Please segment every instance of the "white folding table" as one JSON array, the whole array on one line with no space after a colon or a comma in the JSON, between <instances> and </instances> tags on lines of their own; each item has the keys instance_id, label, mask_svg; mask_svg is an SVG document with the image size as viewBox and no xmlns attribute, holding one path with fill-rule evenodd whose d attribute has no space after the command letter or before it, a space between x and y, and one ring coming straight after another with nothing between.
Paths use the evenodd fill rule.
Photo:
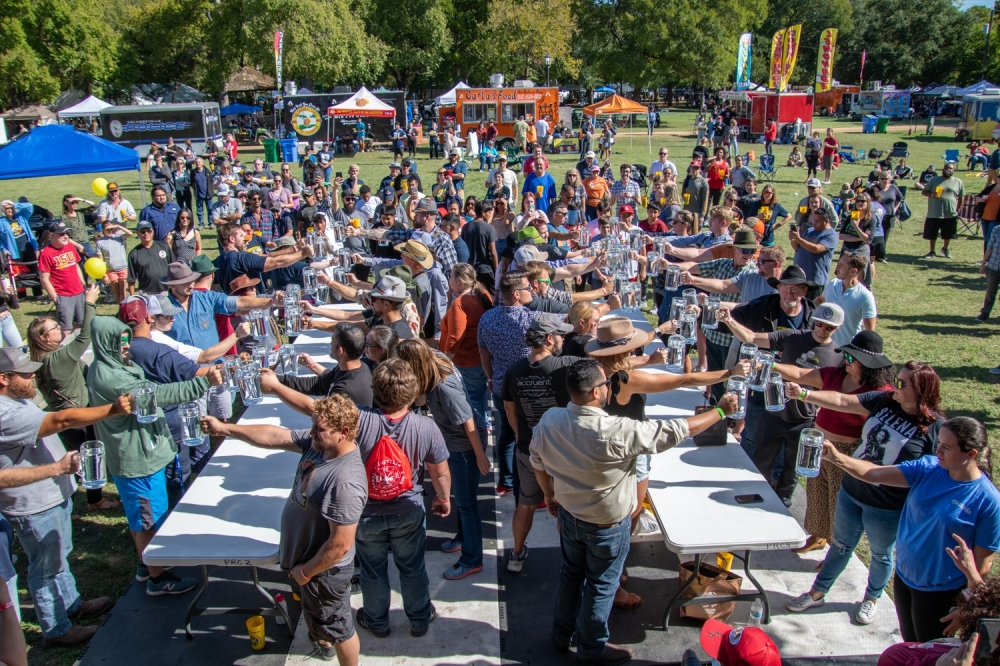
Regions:
<instances>
[{"instance_id":1,"label":"white folding table","mask_svg":"<svg viewBox=\"0 0 1000 666\"><path fill-rule=\"evenodd\" d=\"M170 514L143 553L143 562L153 566L201 566L202 585L189 607L185 619L185 635L191 640L190 618L202 615L232 614L284 616L290 636L295 632L284 607L277 604L259 582L257 566L274 566L279 560L280 522L282 511L291 488L300 457L292 452L261 449L228 437L222 444ZM269 604L263 608L209 607L197 606L210 584L208 565L249 567L255 588ZM310 419L286 406L274 396L266 396L260 403L248 407L240 420L240 425L275 425L287 428L311 428ZM330 333L309 330L302 333L295 341L295 351L308 353L318 362L333 368L336 362L329 356ZM346 306L352 310L361 308Z\"/></svg>"},{"instance_id":2,"label":"white folding table","mask_svg":"<svg viewBox=\"0 0 1000 666\"><path fill-rule=\"evenodd\" d=\"M766 593L750 572L751 551L798 548L805 543L807 535L730 433L725 446L696 446L690 438L676 447L652 457L648 494L668 549L679 555L695 555L694 573L699 571L704 554L734 551L734 556L742 560L744 574L757 590L730 596L698 597L682 600L681 596L695 582L695 575L681 586L668 603L664 616L664 630L668 630L670 614L674 608L687 605L761 599L764 606L762 622L770 622L769 604ZM667 419L691 416L697 406L706 404L702 389L684 388L661 394L647 394L646 415L652 419ZM631 318L635 327L648 331L652 328L641 314L616 311L610 314ZM736 495L761 495L763 503L740 504L735 501ZM647 351L663 344L658 340L647 347ZM648 368L651 373L666 372L659 368Z\"/></svg>"}]
</instances>

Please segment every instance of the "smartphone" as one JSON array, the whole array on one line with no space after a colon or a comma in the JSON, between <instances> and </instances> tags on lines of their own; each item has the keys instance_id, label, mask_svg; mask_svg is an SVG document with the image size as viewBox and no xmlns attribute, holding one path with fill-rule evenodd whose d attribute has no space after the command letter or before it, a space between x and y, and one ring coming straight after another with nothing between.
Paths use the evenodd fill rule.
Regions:
<instances>
[{"instance_id":1,"label":"smartphone","mask_svg":"<svg viewBox=\"0 0 1000 666\"><path fill-rule=\"evenodd\" d=\"M335 174L335 178L342 178L342 172L336 172Z\"/></svg>"},{"instance_id":2,"label":"smartphone","mask_svg":"<svg viewBox=\"0 0 1000 666\"><path fill-rule=\"evenodd\" d=\"M740 504L748 504L761 503L764 501L762 496L758 494L745 494L743 495L736 495L735 500Z\"/></svg>"},{"instance_id":3,"label":"smartphone","mask_svg":"<svg viewBox=\"0 0 1000 666\"><path fill-rule=\"evenodd\" d=\"M789 229L792 231L797 231L797 225L796 223L792 223L789 225Z\"/></svg>"},{"instance_id":4,"label":"smartphone","mask_svg":"<svg viewBox=\"0 0 1000 666\"><path fill-rule=\"evenodd\" d=\"M987 660L991 659L998 649L998 639L1000 639L1000 619L991 618L978 620L977 630L979 637L974 663L983 663Z\"/></svg>"}]
</instances>

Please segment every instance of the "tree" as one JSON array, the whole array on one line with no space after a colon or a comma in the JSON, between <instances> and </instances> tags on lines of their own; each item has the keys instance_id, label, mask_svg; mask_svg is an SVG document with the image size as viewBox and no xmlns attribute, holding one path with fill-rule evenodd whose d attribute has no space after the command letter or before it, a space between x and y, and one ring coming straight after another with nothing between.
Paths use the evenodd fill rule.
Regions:
<instances>
[{"instance_id":1,"label":"tree","mask_svg":"<svg viewBox=\"0 0 1000 666\"><path fill-rule=\"evenodd\" d=\"M572 13L570 0L495 0L489 4L488 17L472 50L483 73L502 73L510 79L524 78L545 81L545 56L552 56L555 69L574 77L579 73L580 61L574 56L572 47L576 24Z\"/></svg>"},{"instance_id":2,"label":"tree","mask_svg":"<svg viewBox=\"0 0 1000 666\"><path fill-rule=\"evenodd\" d=\"M447 53L431 82L449 86L456 81L462 80L469 81L475 75L485 82L484 76L485 66L479 62L473 47L480 33L480 26L487 21L489 4L480 0L449 0L442 4L447 16L448 30L452 38L452 47Z\"/></svg>"},{"instance_id":3,"label":"tree","mask_svg":"<svg viewBox=\"0 0 1000 666\"><path fill-rule=\"evenodd\" d=\"M368 0L359 7L368 33L386 46L385 71L393 78L390 82L400 89L407 90L416 83L427 83L432 81L452 47L452 39L448 29L448 20L443 0Z\"/></svg>"},{"instance_id":4,"label":"tree","mask_svg":"<svg viewBox=\"0 0 1000 666\"><path fill-rule=\"evenodd\" d=\"M25 17L25 28L28 41L41 60L46 63L51 73L58 78L63 89L74 88L89 92L103 93L103 86L115 79L119 57L119 34L102 18L100 6L93 0L33 0L30 13Z\"/></svg>"}]
</instances>

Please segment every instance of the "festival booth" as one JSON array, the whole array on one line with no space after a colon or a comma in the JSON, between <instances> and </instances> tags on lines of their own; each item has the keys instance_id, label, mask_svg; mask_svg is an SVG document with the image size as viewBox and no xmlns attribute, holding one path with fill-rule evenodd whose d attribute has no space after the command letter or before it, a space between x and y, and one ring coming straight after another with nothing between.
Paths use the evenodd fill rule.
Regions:
<instances>
[{"instance_id":1,"label":"festival booth","mask_svg":"<svg viewBox=\"0 0 1000 666\"><path fill-rule=\"evenodd\" d=\"M959 128L967 130L969 140L1000 140L1000 118L997 113L1000 109L1000 88L984 89L980 94L968 94L961 96L962 108Z\"/></svg>"},{"instance_id":2,"label":"festival booth","mask_svg":"<svg viewBox=\"0 0 1000 666\"><path fill-rule=\"evenodd\" d=\"M88 118L99 117L102 110L112 105L92 95L72 106L57 112L57 116L60 120L76 118Z\"/></svg>"},{"instance_id":3,"label":"festival booth","mask_svg":"<svg viewBox=\"0 0 1000 666\"><path fill-rule=\"evenodd\" d=\"M773 118L780 129L786 125L801 122L801 132L810 133L814 107L814 95L810 92L795 91L789 92L778 92L771 90L723 91L722 100L730 102L736 120L741 129L752 136L764 134L767 118Z\"/></svg>"},{"instance_id":4,"label":"festival booth","mask_svg":"<svg viewBox=\"0 0 1000 666\"><path fill-rule=\"evenodd\" d=\"M847 115L850 111L850 103L853 95L861 92L860 86L856 85L845 85L835 81L830 90L814 94L814 102L815 110L822 115Z\"/></svg>"},{"instance_id":5,"label":"festival booth","mask_svg":"<svg viewBox=\"0 0 1000 666\"><path fill-rule=\"evenodd\" d=\"M898 90L892 84L878 88L852 94L851 113L860 116L870 115L887 117L893 119L907 118L910 114L911 100L911 93L910 89Z\"/></svg>"},{"instance_id":6,"label":"festival booth","mask_svg":"<svg viewBox=\"0 0 1000 666\"><path fill-rule=\"evenodd\" d=\"M331 127L333 131L333 135L336 136L335 124L337 118L386 119L395 119L396 111L394 107L380 100L366 88L362 86L356 93L341 103L331 106L327 110L327 116L332 119Z\"/></svg>"},{"instance_id":7,"label":"festival booth","mask_svg":"<svg viewBox=\"0 0 1000 666\"><path fill-rule=\"evenodd\" d=\"M358 92L337 92L329 93L285 95L279 102L285 133L294 132L299 142L309 141L313 147L321 146L323 141L333 141L335 118L327 113L329 109L355 96ZM390 106L395 112L395 116L370 116L364 119L367 126L367 137L377 142L388 141L395 119L402 119L406 117L406 106L403 91L366 91L368 95L383 104Z\"/></svg>"},{"instance_id":8,"label":"festival booth","mask_svg":"<svg viewBox=\"0 0 1000 666\"><path fill-rule=\"evenodd\" d=\"M453 107L438 106L438 124L442 129L451 122L456 126L456 135L464 139L476 130L480 123L494 123L497 130L496 141L497 149L502 152L514 144L514 125L519 117L535 119L548 117L550 123L556 122L559 116L559 92L557 87L522 87L515 85L514 87L462 88L458 86L443 97L455 92L455 103ZM476 154L478 150L469 145L469 154Z\"/></svg>"},{"instance_id":9,"label":"festival booth","mask_svg":"<svg viewBox=\"0 0 1000 666\"><path fill-rule=\"evenodd\" d=\"M628 115L629 119L630 139L630 148L632 145L632 139L631 128L634 115L639 114L644 115L648 113L647 107L643 105L613 93L611 96L588 106L583 109L583 114L592 117L596 120L598 115ZM647 137L651 153L651 137L647 132Z\"/></svg>"}]
</instances>

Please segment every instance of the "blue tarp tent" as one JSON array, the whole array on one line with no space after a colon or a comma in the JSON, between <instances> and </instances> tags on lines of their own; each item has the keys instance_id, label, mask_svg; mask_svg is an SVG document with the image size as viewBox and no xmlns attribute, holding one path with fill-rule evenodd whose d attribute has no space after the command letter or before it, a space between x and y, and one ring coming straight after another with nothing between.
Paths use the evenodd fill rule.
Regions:
<instances>
[{"instance_id":1,"label":"blue tarp tent","mask_svg":"<svg viewBox=\"0 0 1000 666\"><path fill-rule=\"evenodd\" d=\"M243 114L252 114L262 111L261 107L238 103L234 103L224 107L220 111L221 116L227 116Z\"/></svg>"},{"instance_id":2,"label":"blue tarp tent","mask_svg":"<svg viewBox=\"0 0 1000 666\"><path fill-rule=\"evenodd\" d=\"M957 90L954 94L955 97L961 97L965 95L976 94L982 94L988 89L996 89L998 86L985 80L978 81L979 82L965 88Z\"/></svg>"},{"instance_id":3,"label":"blue tarp tent","mask_svg":"<svg viewBox=\"0 0 1000 666\"><path fill-rule=\"evenodd\" d=\"M71 126L54 124L34 128L26 135L0 148L0 180L134 170L139 170L140 160L137 152L95 136L74 130Z\"/></svg>"},{"instance_id":4,"label":"blue tarp tent","mask_svg":"<svg viewBox=\"0 0 1000 666\"><path fill-rule=\"evenodd\" d=\"M602 86L595 89L595 93L607 94L611 94L616 92L616 90L610 87L606 86Z\"/></svg>"}]
</instances>

